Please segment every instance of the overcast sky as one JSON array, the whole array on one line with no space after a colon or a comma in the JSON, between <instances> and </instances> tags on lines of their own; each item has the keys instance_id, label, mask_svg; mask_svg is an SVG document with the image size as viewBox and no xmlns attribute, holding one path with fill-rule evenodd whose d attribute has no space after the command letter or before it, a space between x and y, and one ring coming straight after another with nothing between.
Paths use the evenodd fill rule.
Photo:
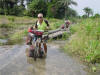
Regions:
<instances>
[{"instance_id":1,"label":"overcast sky","mask_svg":"<svg viewBox=\"0 0 100 75\"><path fill-rule=\"evenodd\" d=\"M91 7L89 8L93 9L94 13L99 13L100 15L100 0L73 0L76 1L78 4L78 6L70 6L73 8L77 11L79 15L83 15L84 13L83 9L85 8L83 7Z\"/></svg>"}]
</instances>

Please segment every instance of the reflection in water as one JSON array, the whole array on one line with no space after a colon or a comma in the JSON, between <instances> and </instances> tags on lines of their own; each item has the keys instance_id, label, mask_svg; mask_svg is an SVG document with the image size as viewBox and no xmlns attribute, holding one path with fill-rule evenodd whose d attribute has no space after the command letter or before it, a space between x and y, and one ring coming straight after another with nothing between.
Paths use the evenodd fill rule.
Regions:
<instances>
[{"instance_id":1,"label":"reflection in water","mask_svg":"<svg viewBox=\"0 0 100 75\"><path fill-rule=\"evenodd\" d=\"M96 74L87 74L86 70L85 72L84 69L85 68L87 67L79 63L74 59L66 54L66 55L62 52L59 50L59 44L58 46L54 43L53 45L53 42L51 46L51 44L49 44L48 49L47 58L45 59L37 59L37 61L34 61L34 59L27 56L28 54L28 46L26 45L19 45L21 46L17 45L15 46L8 51L0 55L0 75L100 75L100 73Z\"/></svg>"},{"instance_id":2,"label":"reflection in water","mask_svg":"<svg viewBox=\"0 0 100 75\"><path fill-rule=\"evenodd\" d=\"M27 63L32 65L30 66L28 66L28 72L29 72L34 75L86 75L86 72L83 71L83 66L82 68L80 64L77 64L77 62L68 56L67 56L59 50L59 46L55 44L54 46L54 44L50 45L49 43L47 57L46 59L39 59L36 61L33 60L35 59L27 57ZM26 55L28 55L28 48L26 51Z\"/></svg>"},{"instance_id":3,"label":"reflection in water","mask_svg":"<svg viewBox=\"0 0 100 75\"><path fill-rule=\"evenodd\" d=\"M39 57L36 62L35 60L34 62L34 58L28 57L28 53L29 51L30 50L26 49L27 62L27 63L32 65L29 67L29 71L31 74L38 75L45 75L46 69L45 64L46 66L46 62L44 58L40 59Z\"/></svg>"}]
</instances>

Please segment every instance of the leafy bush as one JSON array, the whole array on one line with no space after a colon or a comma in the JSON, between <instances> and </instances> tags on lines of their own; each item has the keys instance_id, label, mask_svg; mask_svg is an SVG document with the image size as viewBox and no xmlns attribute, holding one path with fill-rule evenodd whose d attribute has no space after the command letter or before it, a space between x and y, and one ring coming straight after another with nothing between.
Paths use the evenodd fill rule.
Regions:
<instances>
[{"instance_id":1,"label":"leafy bush","mask_svg":"<svg viewBox=\"0 0 100 75\"><path fill-rule=\"evenodd\" d=\"M100 16L99 14L95 14L94 18L95 16L95 18L99 18Z\"/></svg>"},{"instance_id":2,"label":"leafy bush","mask_svg":"<svg viewBox=\"0 0 100 75\"><path fill-rule=\"evenodd\" d=\"M0 10L0 14L4 14L4 11L1 7Z\"/></svg>"},{"instance_id":3,"label":"leafy bush","mask_svg":"<svg viewBox=\"0 0 100 75\"><path fill-rule=\"evenodd\" d=\"M24 11L25 9L23 6L19 6L15 5L12 9L8 9L11 11L9 11L9 15L22 16L24 15Z\"/></svg>"},{"instance_id":4,"label":"leafy bush","mask_svg":"<svg viewBox=\"0 0 100 75\"><path fill-rule=\"evenodd\" d=\"M33 0L32 3L31 2L28 6L28 14L29 16L33 16L36 17L38 13L43 13L44 15L45 16L46 16L47 10L47 5L45 1L41 0Z\"/></svg>"},{"instance_id":5,"label":"leafy bush","mask_svg":"<svg viewBox=\"0 0 100 75\"><path fill-rule=\"evenodd\" d=\"M48 7L47 13L47 17L50 18L54 18L56 13L57 13L56 10L56 9L54 4L50 4Z\"/></svg>"},{"instance_id":6,"label":"leafy bush","mask_svg":"<svg viewBox=\"0 0 100 75\"><path fill-rule=\"evenodd\" d=\"M25 9L23 6L19 6L15 5L14 6L13 8L9 8L5 9L0 8L0 14L5 15L12 15L19 16L23 16L24 14L23 13Z\"/></svg>"},{"instance_id":7,"label":"leafy bush","mask_svg":"<svg viewBox=\"0 0 100 75\"><path fill-rule=\"evenodd\" d=\"M49 18L60 18L58 19L64 18L64 13L65 11L64 6L60 5L62 4L55 3L51 3L48 5L47 16Z\"/></svg>"},{"instance_id":8,"label":"leafy bush","mask_svg":"<svg viewBox=\"0 0 100 75\"><path fill-rule=\"evenodd\" d=\"M14 22L15 21L14 17L8 17L8 19L9 21Z\"/></svg>"},{"instance_id":9,"label":"leafy bush","mask_svg":"<svg viewBox=\"0 0 100 75\"><path fill-rule=\"evenodd\" d=\"M70 34L65 32L62 36L62 38L63 40L67 40L69 38Z\"/></svg>"}]
</instances>

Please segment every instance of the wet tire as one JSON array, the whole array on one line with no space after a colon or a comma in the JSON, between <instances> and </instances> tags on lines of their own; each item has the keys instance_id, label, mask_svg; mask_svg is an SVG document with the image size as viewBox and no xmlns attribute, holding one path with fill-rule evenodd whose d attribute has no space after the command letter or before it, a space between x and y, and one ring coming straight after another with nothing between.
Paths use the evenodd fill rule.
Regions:
<instances>
[{"instance_id":1,"label":"wet tire","mask_svg":"<svg viewBox=\"0 0 100 75\"><path fill-rule=\"evenodd\" d=\"M37 58L36 51L34 51L34 60L36 61Z\"/></svg>"},{"instance_id":2,"label":"wet tire","mask_svg":"<svg viewBox=\"0 0 100 75\"><path fill-rule=\"evenodd\" d=\"M38 51L37 53L38 49L37 51L38 48L35 48L34 53L34 60L36 61L38 57Z\"/></svg>"},{"instance_id":3,"label":"wet tire","mask_svg":"<svg viewBox=\"0 0 100 75\"><path fill-rule=\"evenodd\" d=\"M40 58L43 58L44 52L42 51L40 51Z\"/></svg>"},{"instance_id":4,"label":"wet tire","mask_svg":"<svg viewBox=\"0 0 100 75\"><path fill-rule=\"evenodd\" d=\"M43 58L44 56L44 51L41 47L40 54L40 58Z\"/></svg>"},{"instance_id":5,"label":"wet tire","mask_svg":"<svg viewBox=\"0 0 100 75\"><path fill-rule=\"evenodd\" d=\"M34 51L33 50L29 50L29 57L34 57Z\"/></svg>"}]
</instances>

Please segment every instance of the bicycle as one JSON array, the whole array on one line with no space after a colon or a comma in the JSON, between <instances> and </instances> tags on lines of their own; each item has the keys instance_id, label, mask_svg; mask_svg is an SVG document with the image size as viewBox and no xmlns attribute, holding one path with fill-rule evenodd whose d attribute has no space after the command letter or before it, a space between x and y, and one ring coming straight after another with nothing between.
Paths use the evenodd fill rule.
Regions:
<instances>
[{"instance_id":1,"label":"bicycle","mask_svg":"<svg viewBox=\"0 0 100 75\"><path fill-rule=\"evenodd\" d=\"M44 48L43 45L43 44L48 38L48 34L49 36L48 32L46 35L42 35L44 34L44 31L34 30L33 33L35 37L32 39L32 45L34 45L34 50L33 55L35 62L39 56L40 57L43 58L45 56L45 52L43 48ZM46 32L47 32L47 31L46 30Z\"/></svg>"}]
</instances>

